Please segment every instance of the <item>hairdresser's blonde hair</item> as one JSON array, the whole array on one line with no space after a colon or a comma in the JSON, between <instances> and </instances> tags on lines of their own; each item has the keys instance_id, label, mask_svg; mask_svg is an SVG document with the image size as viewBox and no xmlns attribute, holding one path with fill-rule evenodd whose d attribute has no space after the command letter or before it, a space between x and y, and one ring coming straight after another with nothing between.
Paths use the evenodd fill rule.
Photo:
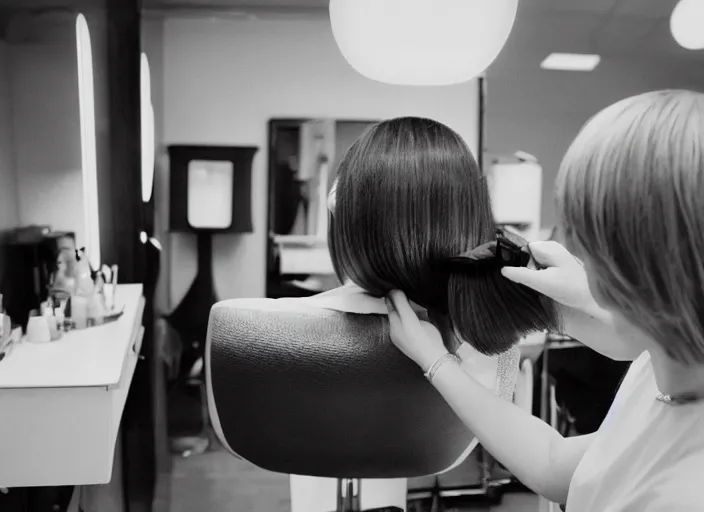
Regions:
<instances>
[{"instance_id":1,"label":"hairdresser's blonde hair","mask_svg":"<svg viewBox=\"0 0 704 512\"><path fill-rule=\"evenodd\" d=\"M569 149L560 168L556 186L557 208L564 240L570 249L588 258L596 275L590 276L598 296L663 347L669 357L684 363L704 363L704 94L680 90L665 90L643 94L620 101L597 114L587 123Z\"/></svg>"}]
</instances>

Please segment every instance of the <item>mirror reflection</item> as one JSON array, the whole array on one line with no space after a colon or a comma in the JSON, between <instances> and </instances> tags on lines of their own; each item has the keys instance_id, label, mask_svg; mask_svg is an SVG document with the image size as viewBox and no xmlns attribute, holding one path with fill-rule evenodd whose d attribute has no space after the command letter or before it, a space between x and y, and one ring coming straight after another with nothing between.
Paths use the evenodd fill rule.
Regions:
<instances>
[{"instance_id":1,"label":"mirror reflection","mask_svg":"<svg viewBox=\"0 0 704 512\"><path fill-rule=\"evenodd\" d=\"M304 296L328 289L337 285L327 247L328 215L328 194L334 181L337 164L346 150L374 121L326 119L272 119L269 124L270 151L269 160L269 253L267 295L271 297L292 296Z\"/></svg>"},{"instance_id":2,"label":"mirror reflection","mask_svg":"<svg viewBox=\"0 0 704 512\"><path fill-rule=\"evenodd\" d=\"M270 124L271 155L270 166L270 194L269 201L270 231L281 241L294 240L280 237L308 237L319 240L327 236L327 195L334 180L337 163L344 152L373 122L326 119L307 120L272 120Z\"/></svg>"},{"instance_id":3,"label":"mirror reflection","mask_svg":"<svg viewBox=\"0 0 704 512\"><path fill-rule=\"evenodd\" d=\"M85 247L86 258L94 269L100 267L100 237L99 233L95 119L92 52L89 27L84 16L70 9L17 9L2 10L0 40L0 129L0 228L2 235L4 265L0 265L0 288L7 311L23 325L30 313L45 299L60 261L70 266L77 256L75 249Z\"/></svg>"}]
</instances>

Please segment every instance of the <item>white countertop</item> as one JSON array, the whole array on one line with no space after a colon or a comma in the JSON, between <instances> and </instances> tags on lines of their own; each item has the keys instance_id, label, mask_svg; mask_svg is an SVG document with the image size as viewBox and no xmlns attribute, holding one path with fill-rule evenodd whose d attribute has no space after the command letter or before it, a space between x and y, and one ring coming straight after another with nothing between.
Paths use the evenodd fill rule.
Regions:
<instances>
[{"instance_id":1,"label":"white countertop","mask_svg":"<svg viewBox=\"0 0 704 512\"><path fill-rule=\"evenodd\" d=\"M58 341L46 343L33 343L23 342L14 347L11 353L0 362L0 388L51 388L74 387L108 387L117 385L120 381L126 356L140 326L144 303L142 284L117 285L115 303L118 308L124 306L124 313L116 322L67 333Z\"/></svg>"}]
</instances>

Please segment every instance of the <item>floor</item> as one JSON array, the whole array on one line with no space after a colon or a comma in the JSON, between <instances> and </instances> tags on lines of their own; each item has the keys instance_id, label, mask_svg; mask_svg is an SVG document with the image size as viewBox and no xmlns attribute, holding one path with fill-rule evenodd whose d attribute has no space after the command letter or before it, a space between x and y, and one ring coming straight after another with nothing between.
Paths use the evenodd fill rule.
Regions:
<instances>
[{"instance_id":1,"label":"floor","mask_svg":"<svg viewBox=\"0 0 704 512\"><path fill-rule=\"evenodd\" d=\"M288 476L265 471L233 457L216 444L206 453L185 458L179 455L174 455L171 491L171 512L289 512L290 508ZM470 506L466 508L445 510L447 512L481 511L486 512L532 512L538 510L538 501L534 495L518 493L505 495L500 506L491 507L483 506Z\"/></svg>"}]
</instances>

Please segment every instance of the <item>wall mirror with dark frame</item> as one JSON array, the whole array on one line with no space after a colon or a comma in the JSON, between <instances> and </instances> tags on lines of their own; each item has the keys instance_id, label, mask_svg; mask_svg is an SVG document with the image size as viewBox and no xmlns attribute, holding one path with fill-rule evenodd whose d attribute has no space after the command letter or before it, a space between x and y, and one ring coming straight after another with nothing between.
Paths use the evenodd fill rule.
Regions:
<instances>
[{"instance_id":1,"label":"wall mirror with dark frame","mask_svg":"<svg viewBox=\"0 0 704 512\"><path fill-rule=\"evenodd\" d=\"M328 221L327 198L340 159L349 146L367 129L377 121L369 120L307 119L272 119L269 123L269 167L267 275L266 295L271 298L308 296L333 288L339 284L332 267L327 245L327 225Z\"/></svg>"}]
</instances>

